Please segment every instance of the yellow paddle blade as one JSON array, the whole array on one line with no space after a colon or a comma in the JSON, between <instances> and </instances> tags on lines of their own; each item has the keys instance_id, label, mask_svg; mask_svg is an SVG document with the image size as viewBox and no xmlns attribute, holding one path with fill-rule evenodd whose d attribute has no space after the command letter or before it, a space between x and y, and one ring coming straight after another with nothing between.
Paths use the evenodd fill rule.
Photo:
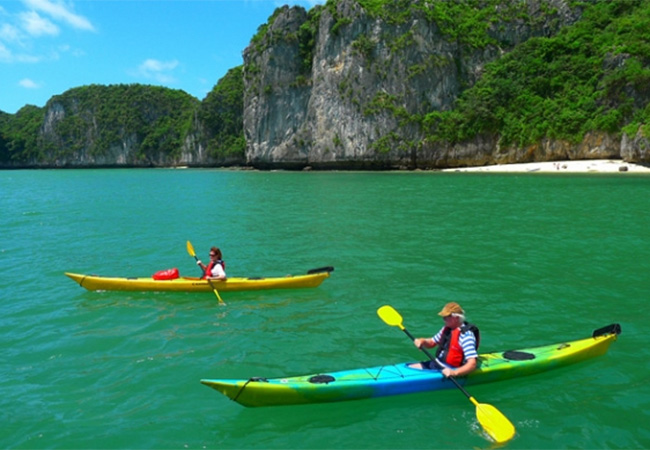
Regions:
<instances>
[{"instance_id":1,"label":"yellow paddle blade","mask_svg":"<svg viewBox=\"0 0 650 450\"><path fill-rule=\"evenodd\" d=\"M496 408L489 404L479 404L471 397L472 402L476 405L476 409L477 419L484 429L496 443L505 443L514 437L515 433L515 426Z\"/></svg>"},{"instance_id":2,"label":"yellow paddle blade","mask_svg":"<svg viewBox=\"0 0 650 450\"><path fill-rule=\"evenodd\" d=\"M211 281L210 279L207 279L208 282L213 289L213 291L216 296L218 300L221 305L226 305L226 304L221 297L218 291Z\"/></svg>"},{"instance_id":3,"label":"yellow paddle blade","mask_svg":"<svg viewBox=\"0 0 650 450\"><path fill-rule=\"evenodd\" d=\"M397 326L404 330L402 323L403 320L401 316L394 308L389 305L384 305L377 310L377 313L382 320L387 324L391 326Z\"/></svg>"},{"instance_id":4,"label":"yellow paddle blade","mask_svg":"<svg viewBox=\"0 0 650 450\"><path fill-rule=\"evenodd\" d=\"M187 252L188 252L190 256L195 257L196 255L193 247L190 241L188 240L186 245L187 247Z\"/></svg>"}]
</instances>

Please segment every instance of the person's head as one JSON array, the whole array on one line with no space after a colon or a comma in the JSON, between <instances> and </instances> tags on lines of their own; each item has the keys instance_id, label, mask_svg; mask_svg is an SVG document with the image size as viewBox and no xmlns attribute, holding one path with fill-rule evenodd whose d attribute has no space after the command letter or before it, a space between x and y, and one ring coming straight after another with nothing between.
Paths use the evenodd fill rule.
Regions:
<instances>
[{"instance_id":1,"label":"person's head","mask_svg":"<svg viewBox=\"0 0 650 450\"><path fill-rule=\"evenodd\" d=\"M446 304L438 314L438 315L442 317L446 326L450 328L455 328L462 325L465 320L465 312L457 302L451 302Z\"/></svg>"},{"instance_id":2,"label":"person's head","mask_svg":"<svg viewBox=\"0 0 650 450\"><path fill-rule=\"evenodd\" d=\"M220 249L216 247L212 247L210 250L210 258L212 259L221 260L222 258L222 254Z\"/></svg>"}]
</instances>

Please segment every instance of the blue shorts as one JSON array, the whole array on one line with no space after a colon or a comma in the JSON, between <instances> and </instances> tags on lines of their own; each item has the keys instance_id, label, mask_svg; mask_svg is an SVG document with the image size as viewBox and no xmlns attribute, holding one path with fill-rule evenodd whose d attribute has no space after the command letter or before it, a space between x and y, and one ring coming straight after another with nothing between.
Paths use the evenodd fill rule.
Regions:
<instances>
[{"instance_id":1,"label":"blue shorts","mask_svg":"<svg viewBox=\"0 0 650 450\"><path fill-rule=\"evenodd\" d=\"M428 360L420 363L422 365L423 369L432 370L436 370L440 371L446 367L442 365L436 361L432 360Z\"/></svg>"}]
</instances>

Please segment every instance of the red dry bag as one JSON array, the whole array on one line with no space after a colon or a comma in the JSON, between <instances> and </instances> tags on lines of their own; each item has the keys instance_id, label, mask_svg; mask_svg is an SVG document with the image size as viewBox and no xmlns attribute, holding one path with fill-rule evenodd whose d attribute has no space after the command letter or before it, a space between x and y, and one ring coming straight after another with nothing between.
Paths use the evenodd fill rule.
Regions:
<instances>
[{"instance_id":1,"label":"red dry bag","mask_svg":"<svg viewBox=\"0 0 650 450\"><path fill-rule=\"evenodd\" d=\"M152 276L154 280L170 280L174 279L179 278L179 270L176 268L171 268L173 269L168 269L159 271L154 274Z\"/></svg>"}]
</instances>

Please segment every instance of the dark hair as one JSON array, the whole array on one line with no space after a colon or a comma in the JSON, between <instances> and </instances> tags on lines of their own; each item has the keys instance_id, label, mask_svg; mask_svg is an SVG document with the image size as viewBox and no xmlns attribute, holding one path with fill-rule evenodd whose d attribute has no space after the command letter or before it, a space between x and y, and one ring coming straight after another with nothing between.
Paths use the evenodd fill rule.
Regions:
<instances>
[{"instance_id":1,"label":"dark hair","mask_svg":"<svg viewBox=\"0 0 650 450\"><path fill-rule=\"evenodd\" d=\"M216 247L213 246L210 250L210 252L215 254L217 257L217 259L221 260L222 258L222 253L220 249Z\"/></svg>"}]
</instances>

